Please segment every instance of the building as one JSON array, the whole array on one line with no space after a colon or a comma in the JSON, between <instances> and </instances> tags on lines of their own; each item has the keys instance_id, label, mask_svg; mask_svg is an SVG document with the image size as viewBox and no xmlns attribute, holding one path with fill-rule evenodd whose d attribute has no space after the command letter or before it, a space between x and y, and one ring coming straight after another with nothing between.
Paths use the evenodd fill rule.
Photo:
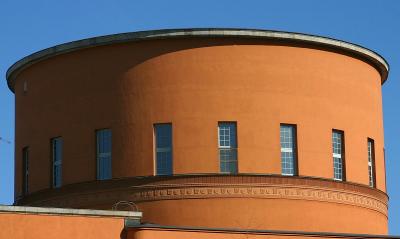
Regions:
<instances>
[{"instance_id":1,"label":"building","mask_svg":"<svg viewBox=\"0 0 400 239\"><path fill-rule=\"evenodd\" d=\"M256 238L316 237L387 238L387 206L381 88L388 75L388 64L380 55L361 46L329 38L288 32L238 29L183 29L126 33L81 40L52 47L23 58L12 66L7 73L7 83L16 96L15 205L22 206L92 209L84 215L100 215L120 201L132 202L143 215L141 224L129 224L124 228L126 238L241 238L249 236ZM31 213L38 209L16 207ZM123 212L115 212L114 217L121 217ZM6 208L11 215L14 209Z\"/></svg>"}]
</instances>

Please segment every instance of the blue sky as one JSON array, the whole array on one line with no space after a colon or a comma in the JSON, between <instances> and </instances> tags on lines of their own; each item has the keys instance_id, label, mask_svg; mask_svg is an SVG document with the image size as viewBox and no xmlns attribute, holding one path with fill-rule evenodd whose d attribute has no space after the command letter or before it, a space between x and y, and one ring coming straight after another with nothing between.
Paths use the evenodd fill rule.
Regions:
<instances>
[{"instance_id":1,"label":"blue sky","mask_svg":"<svg viewBox=\"0 0 400 239\"><path fill-rule=\"evenodd\" d=\"M194 1L184 0L144 0L140 1L124 0L107 1L101 0L37 0L33 1L11 0L0 0L0 76L0 137L14 141L14 95L7 89L5 74L8 67L21 58L36 51L61 43L101 35L142 30L169 28L218 27L256 28L300 32L325 36L352 42L369 48L384 56L391 66L389 78L382 88L385 131L385 141L387 165L387 185L390 198L389 225L390 233L400 235L400 192L399 188L400 176L400 142L399 138L400 104L400 0L301 0L277 0L273 1L263 0L209 0ZM0 146L0 204L13 204L13 169L14 145L1 141Z\"/></svg>"}]
</instances>

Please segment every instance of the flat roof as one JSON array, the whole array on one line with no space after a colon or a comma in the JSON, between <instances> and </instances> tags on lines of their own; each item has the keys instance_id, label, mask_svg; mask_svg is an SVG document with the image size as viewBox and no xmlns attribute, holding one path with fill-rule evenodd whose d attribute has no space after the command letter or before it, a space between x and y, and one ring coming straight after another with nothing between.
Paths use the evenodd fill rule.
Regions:
<instances>
[{"instance_id":1,"label":"flat roof","mask_svg":"<svg viewBox=\"0 0 400 239\"><path fill-rule=\"evenodd\" d=\"M58 208L35 207L25 206L16 206L0 205L0 213L11 213L34 214L58 215L82 216L106 217L114 217L134 219L140 219L142 216L142 212L132 211L126 211L104 210L82 209Z\"/></svg>"},{"instance_id":2,"label":"flat roof","mask_svg":"<svg viewBox=\"0 0 400 239\"><path fill-rule=\"evenodd\" d=\"M99 46L138 41L159 39L199 37L208 38L236 38L259 39L272 40L284 42L300 43L304 43L320 47L326 47L327 50L332 49L343 51L368 62L378 70L381 76L381 80L382 84L387 80L389 69L389 65L384 58L377 53L369 49L362 46L344 41L326 37L299 33L279 31L251 29L215 28L191 28L189 29L177 29L155 30L143 31L115 34L89 38L70 42L58 45L36 52L25 57L15 63L7 70L6 77L9 89L14 93L14 84L18 74L26 68L40 61L62 54L87 48Z\"/></svg>"}]
</instances>

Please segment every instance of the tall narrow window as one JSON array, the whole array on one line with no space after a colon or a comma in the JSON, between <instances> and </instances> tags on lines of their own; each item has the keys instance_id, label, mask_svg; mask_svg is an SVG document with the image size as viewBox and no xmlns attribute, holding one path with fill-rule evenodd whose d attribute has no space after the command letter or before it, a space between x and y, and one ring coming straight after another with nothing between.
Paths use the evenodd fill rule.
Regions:
<instances>
[{"instance_id":1,"label":"tall narrow window","mask_svg":"<svg viewBox=\"0 0 400 239\"><path fill-rule=\"evenodd\" d=\"M218 125L218 135L219 141L218 139L220 166L220 172L225 173L229 173L234 174L238 173L237 152L236 122L220 122Z\"/></svg>"},{"instance_id":2,"label":"tall narrow window","mask_svg":"<svg viewBox=\"0 0 400 239\"><path fill-rule=\"evenodd\" d=\"M23 83L23 95L26 95L28 90L28 85L26 79Z\"/></svg>"},{"instance_id":3,"label":"tall narrow window","mask_svg":"<svg viewBox=\"0 0 400 239\"><path fill-rule=\"evenodd\" d=\"M387 172L386 167L386 151L384 147L383 149L383 157L384 161L383 159L384 166L384 170L385 174L384 175L385 189L387 189L387 182L386 177L387 179L386 175L387 177L386 172Z\"/></svg>"},{"instance_id":4,"label":"tall narrow window","mask_svg":"<svg viewBox=\"0 0 400 239\"><path fill-rule=\"evenodd\" d=\"M297 174L297 166L296 143L296 129L295 125L281 124L280 129L280 133L281 155L281 163L282 175L290 175L292 176Z\"/></svg>"},{"instance_id":5,"label":"tall narrow window","mask_svg":"<svg viewBox=\"0 0 400 239\"><path fill-rule=\"evenodd\" d=\"M336 130L332 130L332 139L333 157L334 179L337 180L344 181L345 179L345 171L344 150L344 140L343 131Z\"/></svg>"},{"instance_id":6,"label":"tall narrow window","mask_svg":"<svg viewBox=\"0 0 400 239\"><path fill-rule=\"evenodd\" d=\"M61 187L62 183L62 148L63 142L61 137L59 137L51 139L52 157L52 186L55 188Z\"/></svg>"},{"instance_id":7,"label":"tall narrow window","mask_svg":"<svg viewBox=\"0 0 400 239\"><path fill-rule=\"evenodd\" d=\"M155 145L156 167L156 175L170 175L173 173L172 166L172 160L173 162L172 153L172 124L168 123L162 124L154 124L155 136Z\"/></svg>"},{"instance_id":8,"label":"tall narrow window","mask_svg":"<svg viewBox=\"0 0 400 239\"><path fill-rule=\"evenodd\" d=\"M29 192L29 149L28 147L24 147L22 150L22 158L23 176L23 195L27 195Z\"/></svg>"},{"instance_id":9,"label":"tall narrow window","mask_svg":"<svg viewBox=\"0 0 400 239\"><path fill-rule=\"evenodd\" d=\"M103 129L101 130L97 130L96 133L96 151L97 173L97 178L98 180L102 180L111 179L112 177L112 159L111 155L112 143L112 136L111 129Z\"/></svg>"},{"instance_id":10,"label":"tall narrow window","mask_svg":"<svg viewBox=\"0 0 400 239\"><path fill-rule=\"evenodd\" d=\"M376 183L375 172L375 155L374 144L374 140L368 138L367 144L368 148L368 164L369 182L369 186L371 187L375 187Z\"/></svg>"}]
</instances>

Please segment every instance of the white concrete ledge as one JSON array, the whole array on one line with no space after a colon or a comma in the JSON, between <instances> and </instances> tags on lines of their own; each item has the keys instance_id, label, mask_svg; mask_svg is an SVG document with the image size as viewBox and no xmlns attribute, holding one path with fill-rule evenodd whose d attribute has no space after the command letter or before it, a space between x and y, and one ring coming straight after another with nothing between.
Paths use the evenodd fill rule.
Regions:
<instances>
[{"instance_id":1,"label":"white concrete ledge","mask_svg":"<svg viewBox=\"0 0 400 239\"><path fill-rule=\"evenodd\" d=\"M135 219L140 220L142 216L142 212L130 211L121 211L103 210L81 209L54 208L39 207L17 206L0 205L0 213L11 213L34 214L58 215L63 216L61 215L75 216L80 216L103 217L113 217Z\"/></svg>"}]
</instances>

